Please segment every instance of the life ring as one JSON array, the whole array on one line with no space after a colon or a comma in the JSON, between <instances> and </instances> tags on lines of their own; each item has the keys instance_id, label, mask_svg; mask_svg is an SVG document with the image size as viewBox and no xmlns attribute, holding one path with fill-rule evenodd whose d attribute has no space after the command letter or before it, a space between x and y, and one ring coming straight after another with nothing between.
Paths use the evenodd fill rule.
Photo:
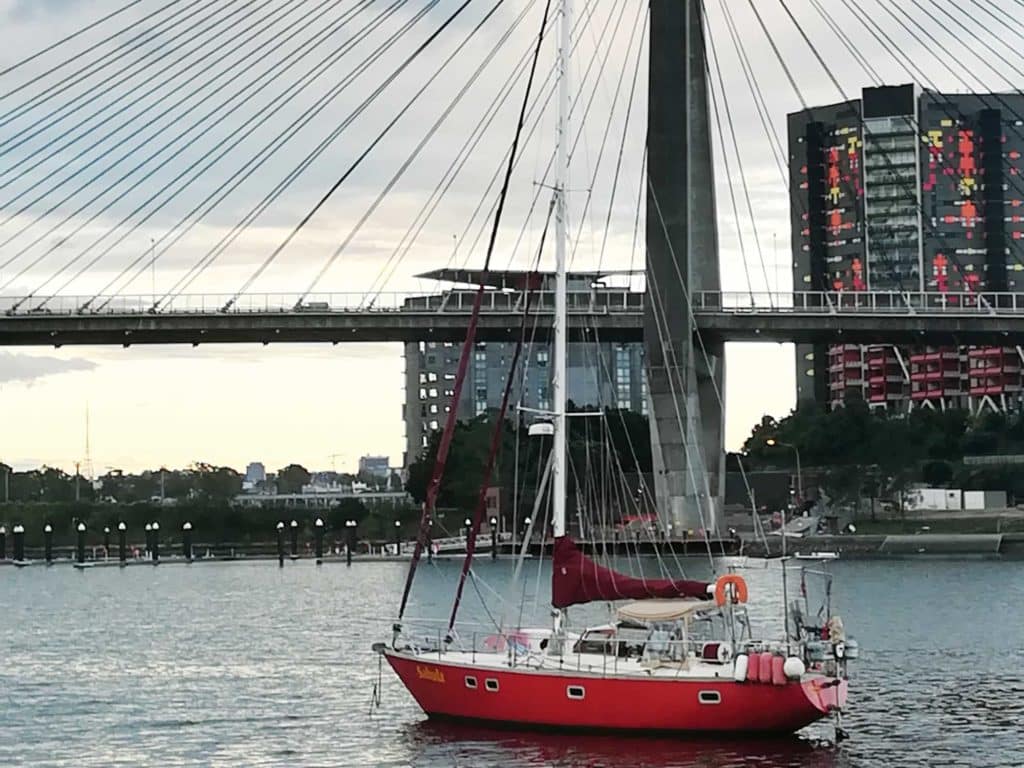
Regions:
<instances>
[{"instance_id":1,"label":"life ring","mask_svg":"<svg viewBox=\"0 0 1024 768\"><path fill-rule=\"evenodd\" d=\"M746 603L748 599L748 589L745 581L742 576L735 574L722 575L716 582L715 587L715 598L717 605L722 606L728 601L735 603Z\"/></svg>"}]
</instances>

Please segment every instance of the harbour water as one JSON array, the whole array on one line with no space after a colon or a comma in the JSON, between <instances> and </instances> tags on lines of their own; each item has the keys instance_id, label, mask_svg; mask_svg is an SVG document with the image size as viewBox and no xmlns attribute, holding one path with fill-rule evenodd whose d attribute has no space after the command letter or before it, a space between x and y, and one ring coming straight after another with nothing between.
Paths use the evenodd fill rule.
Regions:
<instances>
[{"instance_id":1,"label":"harbour water","mask_svg":"<svg viewBox=\"0 0 1024 768\"><path fill-rule=\"evenodd\" d=\"M0 765L423 766L809 766L1022 766L1024 757L1024 566L1021 562L912 560L832 563L845 625L862 644L862 660L854 667L850 708L844 723L852 737L837 747L830 746L831 726L822 724L788 739L701 741L522 732L430 723L369 647L386 638L407 568L401 563L328 564L259 562L92 569L81 573L69 567L0 568ZM446 615L459 562L423 565L409 615L434 618ZM466 618L486 618L479 595L487 595L490 611L502 610L488 590L505 591L512 564L484 561L477 568L481 583L467 587ZM745 570L762 620L782 606L777 569ZM528 567L525 596L517 595L511 610L544 615L545 576ZM708 563L692 557L686 564L690 577L706 576ZM380 707L370 707L379 672L382 685Z\"/></svg>"}]
</instances>

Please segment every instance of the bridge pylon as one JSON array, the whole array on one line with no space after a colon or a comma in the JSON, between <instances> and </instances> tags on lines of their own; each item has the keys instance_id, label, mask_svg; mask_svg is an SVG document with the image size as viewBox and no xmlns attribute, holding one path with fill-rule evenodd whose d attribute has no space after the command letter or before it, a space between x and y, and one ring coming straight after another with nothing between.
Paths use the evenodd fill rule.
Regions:
<instances>
[{"instance_id":1,"label":"bridge pylon","mask_svg":"<svg viewBox=\"0 0 1024 768\"><path fill-rule=\"evenodd\" d=\"M720 291L719 259L702 0L650 0L649 89L647 151L646 275L647 295L644 323L656 497L663 523L671 523L674 530L718 529L724 498L724 344L694 342L694 322L689 297L700 291Z\"/></svg>"}]
</instances>

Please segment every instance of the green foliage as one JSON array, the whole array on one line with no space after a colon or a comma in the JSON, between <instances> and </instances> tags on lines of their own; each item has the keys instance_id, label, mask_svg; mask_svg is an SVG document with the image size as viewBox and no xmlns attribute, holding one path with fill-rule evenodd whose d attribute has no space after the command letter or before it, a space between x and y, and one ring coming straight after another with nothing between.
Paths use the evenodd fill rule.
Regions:
<instances>
[{"instance_id":1,"label":"green foliage","mask_svg":"<svg viewBox=\"0 0 1024 768\"><path fill-rule=\"evenodd\" d=\"M309 484L312 475L303 467L297 464L291 464L277 472L277 487L278 493L285 494L291 494L300 493L303 486Z\"/></svg>"},{"instance_id":2,"label":"green foliage","mask_svg":"<svg viewBox=\"0 0 1024 768\"><path fill-rule=\"evenodd\" d=\"M569 461L574 473L582 478L589 475L591 480L612 464L626 473L650 473L652 464L649 425L646 417L626 410L607 409L603 417L575 417L569 419L568 447ZM456 425L437 501L437 507L468 512L475 508L482 482L494 429L493 419L485 415ZM519 488L536 489L550 446L550 438L530 437L525 426L517 432L510 420L502 425L501 444L490 486L511 488L515 482L516 443L518 439ZM410 465L405 488L417 503L423 504L434 465L441 437L441 432L435 432L420 459ZM590 407L577 408L570 403L569 411L592 412Z\"/></svg>"},{"instance_id":3,"label":"green foliage","mask_svg":"<svg viewBox=\"0 0 1024 768\"><path fill-rule=\"evenodd\" d=\"M1024 413L1012 416L988 413L972 418L966 411L919 409L905 416L891 416L883 411L870 409L861 399L854 399L827 413L815 407L800 408L779 421L767 415L753 429L743 448L749 468L791 468L794 459L792 450L784 446L767 446L768 437L798 447L804 469L820 468L825 470L821 484L833 498L844 499L859 495L890 494L916 481L939 486L951 484L974 488L1013 491L1013 487L1024 486L1011 472L957 470L965 455L1024 454Z\"/></svg>"}]
</instances>

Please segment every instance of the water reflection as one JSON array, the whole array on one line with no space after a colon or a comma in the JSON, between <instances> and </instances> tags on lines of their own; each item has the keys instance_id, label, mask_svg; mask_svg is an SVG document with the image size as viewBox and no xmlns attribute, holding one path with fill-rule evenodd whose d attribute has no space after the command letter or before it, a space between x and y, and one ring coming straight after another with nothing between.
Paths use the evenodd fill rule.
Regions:
<instances>
[{"instance_id":1,"label":"water reflection","mask_svg":"<svg viewBox=\"0 0 1024 768\"><path fill-rule=\"evenodd\" d=\"M408 727L405 733L409 751L417 756L413 764L424 765L465 764L552 766L599 768L621 768L626 765L637 768L738 768L742 767L801 768L837 768L852 764L843 757L843 748L795 736L772 739L684 739L664 737L501 729L445 721L423 720Z\"/></svg>"}]
</instances>

